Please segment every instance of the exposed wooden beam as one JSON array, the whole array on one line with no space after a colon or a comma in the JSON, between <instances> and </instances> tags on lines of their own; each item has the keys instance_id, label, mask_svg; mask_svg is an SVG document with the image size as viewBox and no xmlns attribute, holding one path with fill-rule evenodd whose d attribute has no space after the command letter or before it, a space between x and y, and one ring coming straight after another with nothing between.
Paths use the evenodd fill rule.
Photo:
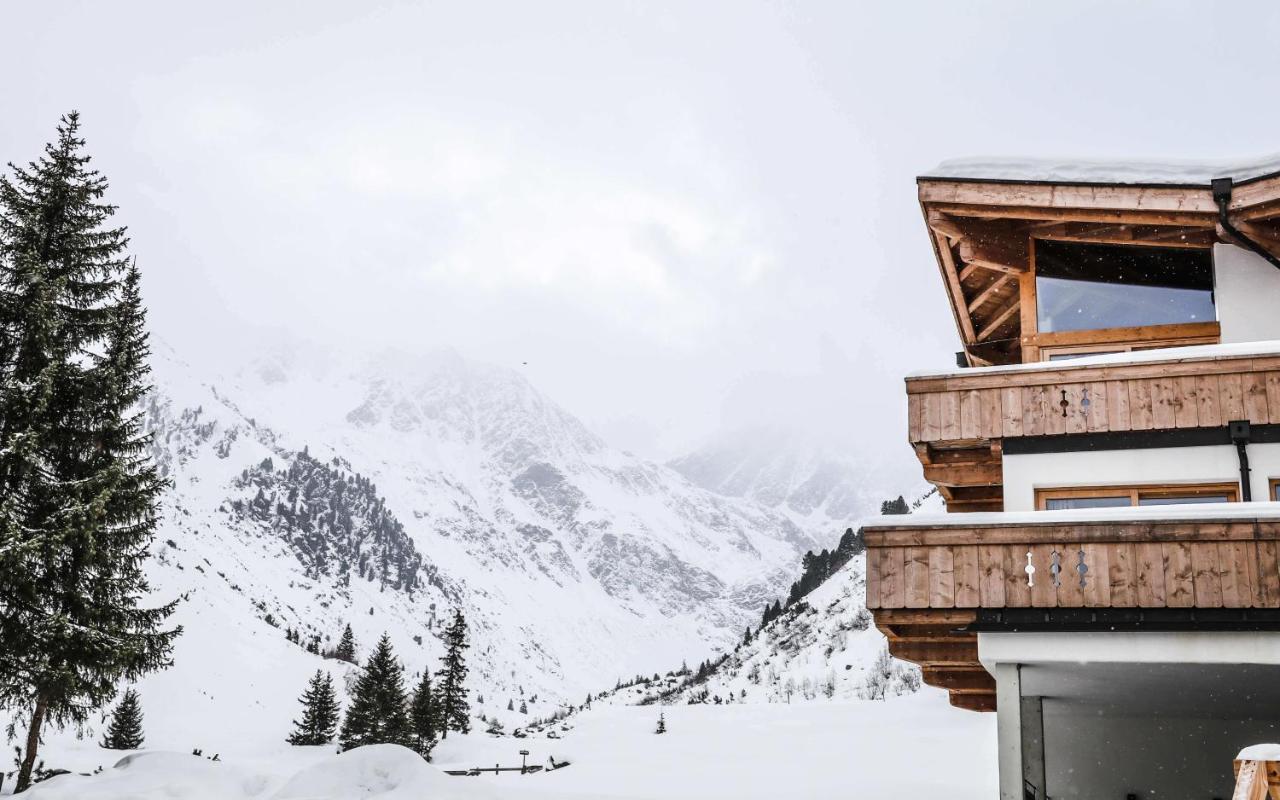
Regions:
<instances>
[{"instance_id":1,"label":"exposed wooden beam","mask_svg":"<svg viewBox=\"0 0 1280 800\"><path fill-rule=\"evenodd\" d=\"M972 320L968 314L959 312L965 301L960 278L952 251L950 241L942 234L934 233L933 237L935 247L940 259L942 270L951 295L957 321L960 327L963 341L968 345L977 341Z\"/></svg>"},{"instance_id":2,"label":"exposed wooden beam","mask_svg":"<svg viewBox=\"0 0 1280 800\"><path fill-rule=\"evenodd\" d=\"M959 251L961 259L967 264L973 264L988 269L1015 274L1025 273L1029 267L1029 259L1025 241L991 241L979 242L972 239L965 239L960 242Z\"/></svg>"},{"instance_id":3,"label":"exposed wooden beam","mask_svg":"<svg viewBox=\"0 0 1280 800\"><path fill-rule=\"evenodd\" d=\"M942 214L935 212L928 214L927 224L934 232L939 233L954 241L959 241L965 237L965 232L956 221Z\"/></svg>"},{"instance_id":4,"label":"exposed wooden beam","mask_svg":"<svg viewBox=\"0 0 1280 800\"><path fill-rule=\"evenodd\" d=\"M928 465L923 468L925 478L932 483L953 486L993 486L1002 484L1002 470L1000 462L993 464L949 465Z\"/></svg>"},{"instance_id":5,"label":"exposed wooden beam","mask_svg":"<svg viewBox=\"0 0 1280 800\"><path fill-rule=\"evenodd\" d=\"M1211 229L1216 221L1216 213L1206 213L1187 211L1151 211L1062 208L1041 208L1026 206L997 206L939 203L931 204L928 208L950 216L991 220L1058 221L1142 224L1191 226Z\"/></svg>"},{"instance_id":6,"label":"exposed wooden beam","mask_svg":"<svg viewBox=\"0 0 1280 800\"><path fill-rule=\"evenodd\" d=\"M1004 274L999 277L989 286L977 294L968 304L967 309L971 314L986 301L992 296L1008 285L1014 279L1008 274Z\"/></svg>"},{"instance_id":7,"label":"exposed wooden beam","mask_svg":"<svg viewBox=\"0 0 1280 800\"><path fill-rule=\"evenodd\" d=\"M936 666L958 665L963 666L978 663L976 634L965 638L958 638L953 642L910 642L890 643L890 652L896 658L923 665Z\"/></svg>"},{"instance_id":8,"label":"exposed wooden beam","mask_svg":"<svg viewBox=\"0 0 1280 800\"><path fill-rule=\"evenodd\" d=\"M926 667L922 668L922 677L929 685L959 693L994 693L996 688L995 679L979 665L977 668L954 668Z\"/></svg>"},{"instance_id":9,"label":"exposed wooden beam","mask_svg":"<svg viewBox=\"0 0 1280 800\"><path fill-rule=\"evenodd\" d=\"M951 706L967 710L983 712L993 712L997 710L996 696L994 693L988 694L963 694L951 693L949 699Z\"/></svg>"},{"instance_id":10,"label":"exposed wooden beam","mask_svg":"<svg viewBox=\"0 0 1280 800\"><path fill-rule=\"evenodd\" d=\"M1019 309L1020 301L1020 296L1015 296L1003 309L994 316L991 320L977 335L978 341L984 341L992 334L1003 324L1007 321L1010 316Z\"/></svg>"}]
</instances>

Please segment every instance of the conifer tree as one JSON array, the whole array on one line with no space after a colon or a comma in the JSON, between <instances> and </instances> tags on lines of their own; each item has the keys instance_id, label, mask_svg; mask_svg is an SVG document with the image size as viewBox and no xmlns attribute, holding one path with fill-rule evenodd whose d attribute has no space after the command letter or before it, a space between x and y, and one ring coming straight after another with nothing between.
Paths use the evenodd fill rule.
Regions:
<instances>
[{"instance_id":1,"label":"conifer tree","mask_svg":"<svg viewBox=\"0 0 1280 800\"><path fill-rule=\"evenodd\" d=\"M331 676L327 673L317 670L299 701L304 707L303 719L294 721L295 730L288 738L288 743L292 745L306 746L325 745L333 741L339 717L340 710Z\"/></svg>"},{"instance_id":2,"label":"conifer tree","mask_svg":"<svg viewBox=\"0 0 1280 800\"><path fill-rule=\"evenodd\" d=\"M345 628L334 654L336 659L350 663L356 663L356 646L353 633L349 622Z\"/></svg>"},{"instance_id":3,"label":"conifer tree","mask_svg":"<svg viewBox=\"0 0 1280 800\"><path fill-rule=\"evenodd\" d=\"M655 730L655 734L663 734L666 732L665 715L661 713Z\"/></svg>"},{"instance_id":4,"label":"conifer tree","mask_svg":"<svg viewBox=\"0 0 1280 800\"><path fill-rule=\"evenodd\" d=\"M424 669L422 676L413 697L410 712L414 749L425 758L429 758L431 752L437 741L438 710L432 690L429 671Z\"/></svg>"},{"instance_id":5,"label":"conifer tree","mask_svg":"<svg viewBox=\"0 0 1280 800\"><path fill-rule=\"evenodd\" d=\"M465 651L468 647L466 622L461 610L456 608L453 619L445 633L446 652L444 656L442 666L437 672L439 691L440 722L439 727L441 738L447 738L447 733L452 729L466 734L470 730L469 707L466 697L465 681L468 671L465 660Z\"/></svg>"},{"instance_id":6,"label":"conifer tree","mask_svg":"<svg viewBox=\"0 0 1280 800\"><path fill-rule=\"evenodd\" d=\"M143 718L138 693L130 687L124 694L120 702L114 710L103 740L100 744L103 748L119 750L134 750L142 747L144 740L142 728Z\"/></svg>"},{"instance_id":7,"label":"conifer tree","mask_svg":"<svg viewBox=\"0 0 1280 800\"><path fill-rule=\"evenodd\" d=\"M168 664L175 630L162 629L174 604L149 609L139 605L149 589L142 569L154 531L162 482L152 462L138 404L148 390L148 348L137 266L127 258L125 230L109 226L115 208L103 202L107 181L88 165L75 112L62 118L57 138L39 159L0 178L0 636L5 652L0 662L0 705L28 723L15 789L29 786L43 727L82 723L115 694L117 684Z\"/></svg>"},{"instance_id":8,"label":"conifer tree","mask_svg":"<svg viewBox=\"0 0 1280 800\"><path fill-rule=\"evenodd\" d=\"M412 747L412 731L408 710L408 701L403 682L403 668L393 653L388 635L384 633L356 682L351 703L341 728L340 741L343 752L363 745L389 743Z\"/></svg>"}]
</instances>

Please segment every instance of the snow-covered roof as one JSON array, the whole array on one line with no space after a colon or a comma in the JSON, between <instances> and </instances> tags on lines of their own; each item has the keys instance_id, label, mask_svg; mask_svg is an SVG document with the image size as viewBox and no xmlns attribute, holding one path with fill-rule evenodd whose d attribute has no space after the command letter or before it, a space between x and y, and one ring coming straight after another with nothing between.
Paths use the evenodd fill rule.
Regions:
<instances>
[{"instance_id":1,"label":"snow-covered roof","mask_svg":"<svg viewBox=\"0 0 1280 800\"><path fill-rule=\"evenodd\" d=\"M1268 356L1280 355L1280 339L1254 342L1174 347L1080 357L1067 360L1033 362L985 367L960 368L944 371L924 370L908 373L907 378L935 378L968 377L1020 372L1053 371L1100 366L1189 361L1226 357Z\"/></svg>"},{"instance_id":2,"label":"snow-covered roof","mask_svg":"<svg viewBox=\"0 0 1280 800\"><path fill-rule=\"evenodd\" d=\"M1019 158L975 157L947 160L925 174L923 178L971 180L995 180L1017 182L1045 182L1071 184L1094 183L1186 186L1191 185L1208 185L1213 178L1230 177L1237 182L1258 178L1280 172L1280 153L1259 158L1246 160L1216 160L1148 162L1144 161L1105 161L1064 158Z\"/></svg>"},{"instance_id":3,"label":"snow-covered roof","mask_svg":"<svg viewBox=\"0 0 1280 800\"><path fill-rule=\"evenodd\" d=\"M1012 512L989 512L897 515L885 515L865 520L862 528L908 527L913 528L970 528L979 527L1110 523L1155 522L1280 520L1280 502L1238 502L1064 510Z\"/></svg>"}]
</instances>

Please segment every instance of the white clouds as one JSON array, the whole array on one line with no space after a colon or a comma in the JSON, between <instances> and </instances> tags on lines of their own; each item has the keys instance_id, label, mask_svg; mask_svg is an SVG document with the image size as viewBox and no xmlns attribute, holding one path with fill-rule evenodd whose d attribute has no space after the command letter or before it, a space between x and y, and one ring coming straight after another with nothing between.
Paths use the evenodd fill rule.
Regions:
<instances>
[{"instance_id":1,"label":"white clouds","mask_svg":"<svg viewBox=\"0 0 1280 800\"><path fill-rule=\"evenodd\" d=\"M76 106L132 232L156 326L182 345L236 358L225 331L282 330L321 342L456 348L469 355L527 367L530 378L578 414L635 432L628 438L687 442L726 421L794 424L867 443L916 470L898 423L905 410L899 375L912 367L948 365L956 339L914 195L913 176L945 158L980 153L1212 158L1266 152L1280 114L1237 77L1280 70L1273 29L1280 12L1261 4L1208 12L1196 5L1066 7L1004 3L778 4L730 1L662 6L549 0L544 3L309 3L305 8L229 0L216 15L195 14L182 4L0 4L0 25L33 33L0 52L0 70L20 76L39 64L40 80L4 82L0 158L20 160L35 153L61 111ZM1134 85L1114 77L1193 49L1216 57L1181 63L1177 80ZM1235 115L1227 129L1200 121L1171 96L1217 96Z\"/></svg>"}]
</instances>

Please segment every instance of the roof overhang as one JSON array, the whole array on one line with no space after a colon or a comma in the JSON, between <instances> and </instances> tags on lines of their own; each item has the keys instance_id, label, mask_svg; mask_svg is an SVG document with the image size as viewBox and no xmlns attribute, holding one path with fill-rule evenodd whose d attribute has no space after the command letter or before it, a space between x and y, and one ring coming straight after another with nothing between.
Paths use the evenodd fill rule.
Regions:
<instances>
[{"instance_id":1,"label":"roof overhang","mask_svg":"<svg viewBox=\"0 0 1280 800\"><path fill-rule=\"evenodd\" d=\"M1220 224L1219 211L1210 183L1120 182L1043 180L1034 178L947 175L918 177L919 200L968 361L972 365L1017 363L1023 323L1023 276L1030 270L1034 239L1159 247L1208 248L1218 242L1235 243ZM1280 172L1246 176L1235 183L1227 209L1234 227L1271 253L1280 254Z\"/></svg>"}]
</instances>

